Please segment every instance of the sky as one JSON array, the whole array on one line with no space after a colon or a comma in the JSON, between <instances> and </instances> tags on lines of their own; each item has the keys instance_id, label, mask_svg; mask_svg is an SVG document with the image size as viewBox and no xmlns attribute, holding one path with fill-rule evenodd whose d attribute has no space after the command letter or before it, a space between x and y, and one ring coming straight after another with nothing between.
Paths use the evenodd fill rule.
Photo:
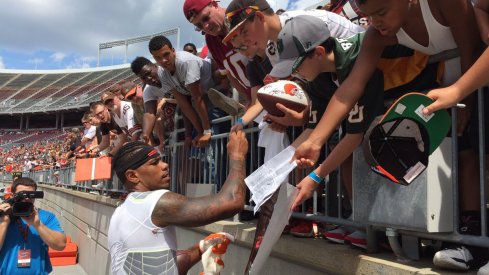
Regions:
<instances>
[{"instance_id":1,"label":"sky","mask_svg":"<svg viewBox=\"0 0 489 275\"><path fill-rule=\"evenodd\" d=\"M189 41L202 48L204 42L203 38L184 17L182 8L184 0L77 0L0 0L0 69L31 70L74 69L97 67L99 43L121 40L152 34L178 27L180 28L180 47ZM117 47L100 51L100 66L106 66L123 64L125 56L125 47ZM301 9L314 5L321 0L268 0L273 9L281 8L290 10ZM147 41L128 46L128 63L139 55L150 57L147 51ZM176 47L177 36L173 35L168 37ZM227 6L231 0L225 0L218 2L222 6Z\"/></svg>"}]
</instances>

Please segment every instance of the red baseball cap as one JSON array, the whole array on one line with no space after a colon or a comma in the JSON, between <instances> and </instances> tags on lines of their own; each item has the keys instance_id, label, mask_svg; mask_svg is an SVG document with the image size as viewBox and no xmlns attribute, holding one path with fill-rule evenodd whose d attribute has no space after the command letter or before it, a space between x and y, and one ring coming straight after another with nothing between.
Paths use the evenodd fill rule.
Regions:
<instances>
[{"instance_id":1,"label":"red baseball cap","mask_svg":"<svg viewBox=\"0 0 489 275\"><path fill-rule=\"evenodd\" d=\"M211 0L185 0L184 4L183 9L184 14L188 21L192 22L195 16L203 9L213 1Z\"/></svg>"}]
</instances>

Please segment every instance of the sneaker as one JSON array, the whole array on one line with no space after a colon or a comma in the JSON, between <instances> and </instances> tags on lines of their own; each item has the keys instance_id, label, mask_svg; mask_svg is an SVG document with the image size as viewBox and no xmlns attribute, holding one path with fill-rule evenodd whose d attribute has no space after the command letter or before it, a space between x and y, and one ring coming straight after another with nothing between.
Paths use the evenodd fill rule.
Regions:
<instances>
[{"instance_id":1,"label":"sneaker","mask_svg":"<svg viewBox=\"0 0 489 275\"><path fill-rule=\"evenodd\" d=\"M481 235L481 229L480 212L478 211L463 211L460 215L460 223L459 227L460 231L461 234L474 235Z\"/></svg>"},{"instance_id":2,"label":"sneaker","mask_svg":"<svg viewBox=\"0 0 489 275\"><path fill-rule=\"evenodd\" d=\"M345 237L345 241L349 241L352 245L365 249L367 249L367 242L366 237L367 237L365 232L360 230L357 230L352 233L353 234L348 235Z\"/></svg>"},{"instance_id":3,"label":"sneaker","mask_svg":"<svg viewBox=\"0 0 489 275\"><path fill-rule=\"evenodd\" d=\"M319 235L318 230L318 223L313 221L305 220L300 220L295 226L290 229L290 234L296 237L309 238L313 237L317 237Z\"/></svg>"},{"instance_id":4,"label":"sneaker","mask_svg":"<svg viewBox=\"0 0 489 275\"><path fill-rule=\"evenodd\" d=\"M463 246L458 246L460 247L449 248L439 251L434 255L433 260L434 265L440 268L446 269L461 270L470 270L470 265L473 261L473 257L471 253L467 248Z\"/></svg>"},{"instance_id":5,"label":"sneaker","mask_svg":"<svg viewBox=\"0 0 489 275\"><path fill-rule=\"evenodd\" d=\"M487 263L478 270L477 275L489 275L489 262Z\"/></svg>"},{"instance_id":6,"label":"sneaker","mask_svg":"<svg viewBox=\"0 0 489 275\"><path fill-rule=\"evenodd\" d=\"M218 91L216 89L210 88L207 93L209 99L214 106L218 108L232 116L236 116L237 115L240 108L240 104L238 102Z\"/></svg>"},{"instance_id":7,"label":"sneaker","mask_svg":"<svg viewBox=\"0 0 489 275\"><path fill-rule=\"evenodd\" d=\"M104 182L100 182L96 185L92 185L92 188L99 189L103 189L104 187Z\"/></svg>"},{"instance_id":8,"label":"sneaker","mask_svg":"<svg viewBox=\"0 0 489 275\"><path fill-rule=\"evenodd\" d=\"M325 238L333 242L343 244L345 243L345 237L349 235L350 233L350 231L344 227L342 226L338 226L336 229L325 232L323 235Z\"/></svg>"}]
</instances>

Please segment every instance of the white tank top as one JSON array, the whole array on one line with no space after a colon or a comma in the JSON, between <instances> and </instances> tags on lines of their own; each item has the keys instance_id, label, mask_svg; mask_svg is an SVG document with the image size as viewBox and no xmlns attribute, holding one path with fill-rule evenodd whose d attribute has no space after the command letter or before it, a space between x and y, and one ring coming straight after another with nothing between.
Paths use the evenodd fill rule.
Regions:
<instances>
[{"instance_id":1,"label":"white tank top","mask_svg":"<svg viewBox=\"0 0 489 275\"><path fill-rule=\"evenodd\" d=\"M154 207L161 196L169 190L158 190L149 192L134 192L129 194L125 202L115 210L110 222L108 234L108 240L109 250L111 257L111 264L112 274L116 275L137 274L159 274L178 275L176 263L176 251L177 247L175 230L175 226L169 226L162 228L158 227L152 223L151 217Z\"/></svg>"},{"instance_id":2,"label":"white tank top","mask_svg":"<svg viewBox=\"0 0 489 275\"><path fill-rule=\"evenodd\" d=\"M432 55L440 53L446 50L457 48L457 44L455 42L452 34L450 28L442 25L434 18L429 7L428 0L419 0L420 5L422 14L423 20L427 29L429 39L429 43L427 47L419 44L415 41L401 28L396 34L397 39L399 44L406 46L410 48L421 52L428 55Z\"/></svg>"}]
</instances>

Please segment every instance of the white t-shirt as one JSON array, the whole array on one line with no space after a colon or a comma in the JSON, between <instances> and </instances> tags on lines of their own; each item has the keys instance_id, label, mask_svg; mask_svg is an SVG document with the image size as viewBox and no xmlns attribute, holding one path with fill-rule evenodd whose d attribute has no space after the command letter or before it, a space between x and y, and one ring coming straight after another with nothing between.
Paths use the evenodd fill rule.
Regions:
<instances>
[{"instance_id":1,"label":"white t-shirt","mask_svg":"<svg viewBox=\"0 0 489 275\"><path fill-rule=\"evenodd\" d=\"M281 26L282 28L288 19L301 15L308 15L316 17L324 21L328 26L331 36L335 38L347 38L358 33L365 31L365 29L360 26L355 24L344 17L334 13L323 10L312 10L308 11L300 10L295 11L291 11L285 12L279 15ZM276 64L279 60L279 53L277 47L276 41L269 40L267 46L266 53L272 65Z\"/></svg>"},{"instance_id":2,"label":"white t-shirt","mask_svg":"<svg viewBox=\"0 0 489 275\"><path fill-rule=\"evenodd\" d=\"M119 114L113 114L113 118L116 123L124 132L133 134L132 133L136 130L140 130L140 125L136 127L133 110L131 102L125 101L121 101Z\"/></svg>"},{"instance_id":3,"label":"white t-shirt","mask_svg":"<svg viewBox=\"0 0 489 275\"><path fill-rule=\"evenodd\" d=\"M96 135L96 126L93 126L93 125L88 129L85 128L83 131L84 131L84 136L82 137L89 139L89 140L93 139Z\"/></svg>"},{"instance_id":4,"label":"white t-shirt","mask_svg":"<svg viewBox=\"0 0 489 275\"><path fill-rule=\"evenodd\" d=\"M185 51L177 51L175 61L175 71L173 75L169 72L165 70L158 70L158 75L162 85L163 92L170 92L174 89L178 92L184 95L190 95L190 92L186 86L200 80L200 85L203 93L206 93L208 89L212 86L212 71L210 62Z\"/></svg>"},{"instance_id":5,"label":"white t-shirt","mask_svg":"<svg viewBox=\"0 0 489 275\"><path fill-rule=\"evenodd\" d=\"M169 226L162 228L153 224L151 218L153 210L157 202L164 193L168 192L168 190L158 190L149 192L134 192L130 193L124 203L117 208L111 218L108 234L108 246L111 257L111 269L113 275L141 274L141 269L146 274L160 274L177 275L176 254L177 246L176 235L174 226Z\"/></svg>"},{"instance_id":6,"label":"white t-shirt","mask_svg":"<svg viewBox=\"0 0 489 275\"><path fill-rule=\"evenodd\" d=\"M143 91L143 99L144 103L155 100L156 101L163 98L167 98L171 97L171 92L165 90L162 86L162 88L155 87L157 86L146 85ZM163 75L163 73L164 69L162 67L158 66L158 75Z\"/></svg>"}]
</instances>

